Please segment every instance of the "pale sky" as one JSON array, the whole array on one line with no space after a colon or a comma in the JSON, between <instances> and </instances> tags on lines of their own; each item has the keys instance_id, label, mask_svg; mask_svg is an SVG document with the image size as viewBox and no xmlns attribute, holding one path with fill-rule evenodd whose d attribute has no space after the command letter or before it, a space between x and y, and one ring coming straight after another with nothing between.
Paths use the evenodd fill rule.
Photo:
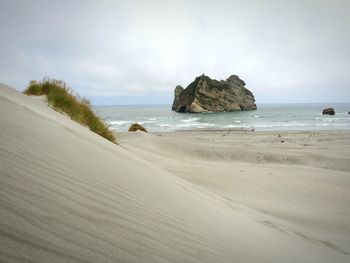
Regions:
<instances>
[{"instance_id":1,"label":"pale sky","mask_svg":"<svg viewBox=\"0 0 350 263\"><path fill-rule=\"evenodd\" d=\"M117 1L72 1L0 0L0 82L22 91L32 79L40 80L45 76L63 80L81 95L90 99L95 104L171 104L173 99L173 89L179 84L185 87L197 76L204 73L212 78L225 79L234 74L240 76L255 95L257 103L276 102L350 102L350 0L296 0L292 1L272 0L183 1L179 0Z\"/></svg>"}]
</instances>

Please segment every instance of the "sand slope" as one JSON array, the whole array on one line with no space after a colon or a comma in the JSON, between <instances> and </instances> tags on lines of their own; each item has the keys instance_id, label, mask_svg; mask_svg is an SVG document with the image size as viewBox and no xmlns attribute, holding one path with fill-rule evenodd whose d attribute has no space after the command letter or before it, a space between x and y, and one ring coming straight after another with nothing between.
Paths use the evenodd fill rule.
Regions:
<instances>
[{"instance_id":1,"label":"sand slope","mask_svg":"<svg viewBox=\"0 0 350 263\"><path fill-rule=\"evenodd\" d=\"M178 175L172 168L165 169L167 150L177 151L176 147L163 147L155 139L155 135L136 134L128 143L122 138L121 146L115 145L46 106L40 99L23 95L1 84L0 89L0 119L1 123L0 148L0 261L9 262L348 262L350 258L346 225L342 220L349 217L349 207L339 217L342 224L329 240L337 240L336 244L324 239L318 239L308 236L308 227L264 213L240 199L230 201L223 193L220 183L215 187L215 180L206 176L207 183L195 179L197 172L187 172L188 176L179 176L183 170L179 169ZM336 172L336 179L331 178L323 184L334 185L341 190L348 189L349 173L346 166ZM228 161L215 160L208 149L206 156L192 156L193 164L199 164L206 160L223 163L216 166L225 171ZM349 201L348 192L340 193L344 204ZM183 156L177 160L177 169L187 157ZM152 158L147 157L147 150L152 150ZM140 145L131 145L139 140ZM168 138L167 143L174 143Z\"/></svg>"},{"instance_id":2,"label":"sand slope","mask_svg":"<svg viewBox=\"0 0 350 263\"><path fill-rule=\"evenodd\" d=\"M270 227L285 233L296 235L309 242L326 246L346 255L350 252L350 131L316 132L253 132L231 131L193 131L187 132L148 134L142 133L127 133L121 134L121 146L141 157L149 161L157 160L157 164L175 175L218 195L235 207L239 207L241 213L257 220Z\"/></svg>"}]
</instances>

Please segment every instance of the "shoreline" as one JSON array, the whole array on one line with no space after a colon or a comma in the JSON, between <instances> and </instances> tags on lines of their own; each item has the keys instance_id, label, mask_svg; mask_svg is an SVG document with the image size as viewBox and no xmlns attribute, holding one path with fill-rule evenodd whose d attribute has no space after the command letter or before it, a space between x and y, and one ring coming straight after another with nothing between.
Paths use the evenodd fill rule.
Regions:
<instances>
[{"instance_id":1,"label":"shoreline","mask_svg":"<svg viewBox=\"0 0 350 263\"><path fill-rule=\"evenodd\" d=\"M279 134L288 133L350 133L350 129L337 129L331 130L333 129L323 130L273 130L275 131L269 130L262 130L242 129L188 129L190 130L186 130L164 131L148 131L149 134L170 134L175 133L173 134L180 133L202 133L200 132L207 133L214 132L229 133L240 133L247 134L245 133L251 134L255 133L260 134L281 133ZM125 131L117 131L113 130L113 133L118 134L122 134L129 133L131 132Z\"/></svg>"},{"instance_id":2,"label":"shoreline","mask_svg":"<svg viewBox=\"0 0 350 263\"><path fill-rule=\"evenodd\" d=\"M170 111L169 108L162 106L153 108L149 106L136 107L136 106L126 108L114 106L106 107L100 107L98 111L109 123L114 130L121 131L127 130L131 124L136 123L145 126L145 128L151 131L162 132L184 130L229 129L244 129L248 130L253 128L257 131L321 130L329 130L350 129L350 115L346 113L350 110L350 105L346 104L341 104L335 115L322 115L322 109L309 104L303 104L299 107L291 107L285 104L273 105L263 107L256 112L248 112L244 111L236 112L228 112L224 113L220 112L209 114L183 114Z\"/></svg>"}]
</instances>

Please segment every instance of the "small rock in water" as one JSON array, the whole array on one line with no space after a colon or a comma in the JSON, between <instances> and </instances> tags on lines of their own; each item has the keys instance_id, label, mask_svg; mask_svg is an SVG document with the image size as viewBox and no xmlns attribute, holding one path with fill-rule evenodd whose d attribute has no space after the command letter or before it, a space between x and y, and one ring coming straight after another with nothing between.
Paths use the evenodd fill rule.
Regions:
<instances>
[{"instance_id":1,"label":"small rock in water","mask_svg":"<svg viewBox=\"0 0 350 263\"><path fill-rule=\"evenodd\" d=\"M335 115L335 111L334 108L325 108L324 110L323 108L322 114L325 115Z\"/></svg>"}]
</instances>

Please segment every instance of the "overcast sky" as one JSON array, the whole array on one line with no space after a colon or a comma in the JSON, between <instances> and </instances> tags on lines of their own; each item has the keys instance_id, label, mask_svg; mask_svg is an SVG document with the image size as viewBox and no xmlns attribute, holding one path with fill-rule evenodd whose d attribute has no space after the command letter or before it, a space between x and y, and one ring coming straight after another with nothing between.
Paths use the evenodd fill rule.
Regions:
<instances>
[{"instance_id":1,"label":"overcast sky","mask_svg":"<svg viewBox=\"0 0 350 263\"><path fill-rule=\"evenodd\" d=\"M178 83L185 87L197 76L203 73L215 79L225 79L234 74L239 75L254 94L258 103L273 102L350 102L350 0L295 0L291 1L271 0L183 1L179 0L117 1L52 1L0 0L0 81L22 91L31 79L40 80L45 76L64 80L80 94L92 100L93 104L171 104L173 97L173 90Z\"/></svg>"}]
</instances>

